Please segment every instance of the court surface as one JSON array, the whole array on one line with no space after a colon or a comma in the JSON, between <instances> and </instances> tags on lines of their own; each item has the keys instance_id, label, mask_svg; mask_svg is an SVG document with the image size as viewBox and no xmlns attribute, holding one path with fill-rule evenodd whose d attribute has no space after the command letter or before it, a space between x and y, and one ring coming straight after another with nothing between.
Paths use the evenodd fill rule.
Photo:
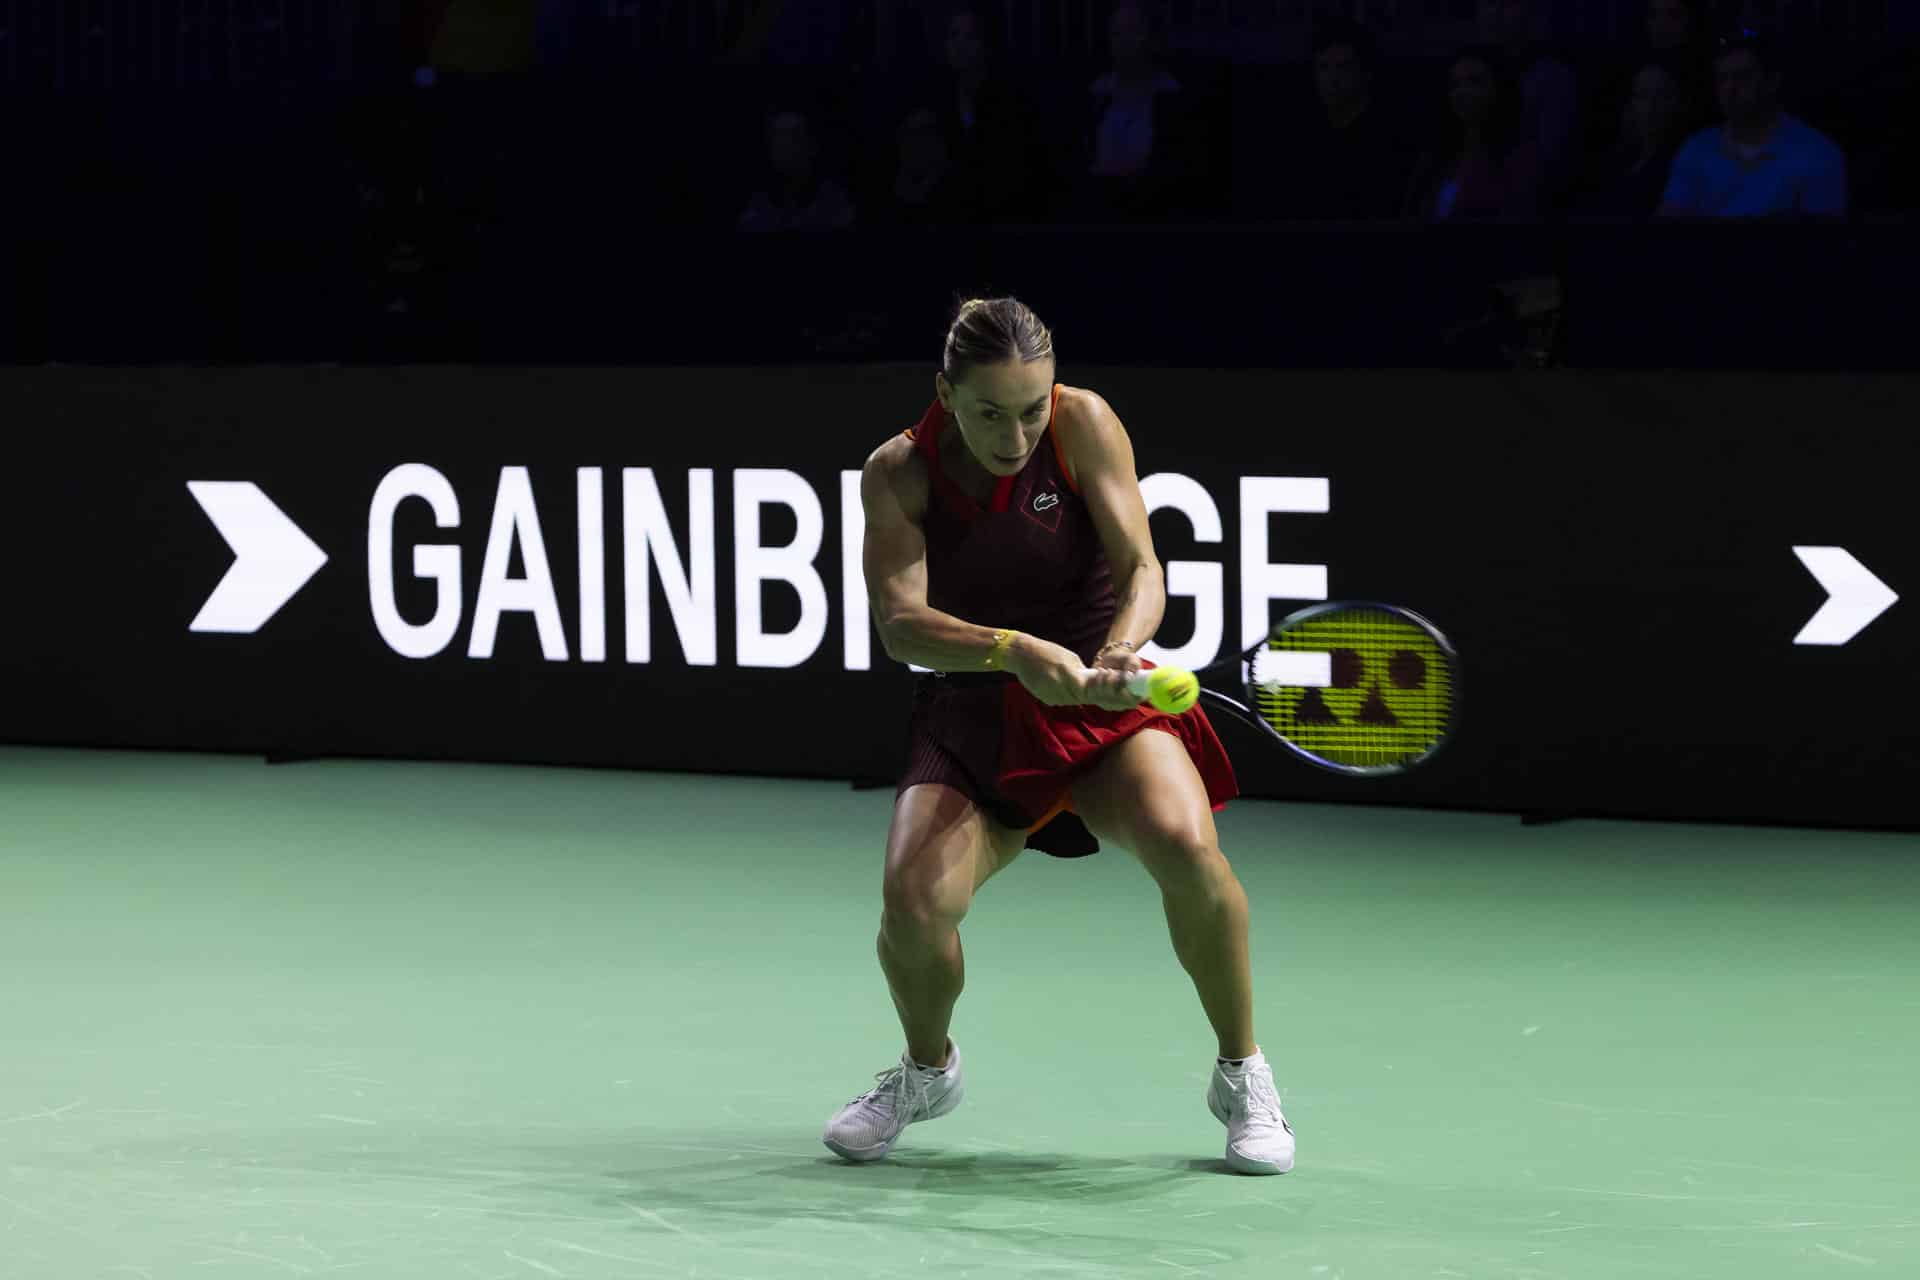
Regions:
<instances>
[{"instance_id":1,"label":"court surface","mask_svg":"<svg viewBox=\"0 0 1920 1280\"><path fill-rule=\"evenodd\" d=\"M850 1168L818 1144L823 1121L900 1053L899 1031L874 958L881 842L891 795L833 784L527 768L332 761L273 767L242 757L2 749L0 770L0 1277L274 1277L1164 1277L1885 1277L1920 1275L1920 842L1910 836L1583 822L1534 829L1494 816L1237 802L1221 817L1222 839L1252 897L1258 1028L1301 1144L1295 1173L1256 1180L1223 1171L1224 1132L1202 1101L1214 1046L1144 873L1120 850L1072 863L1029 853L983 891L963 929L969 981L956 1018L969 1098L953 1116L912 1128L886 1163Z\"/></svg>"}]
</instances>

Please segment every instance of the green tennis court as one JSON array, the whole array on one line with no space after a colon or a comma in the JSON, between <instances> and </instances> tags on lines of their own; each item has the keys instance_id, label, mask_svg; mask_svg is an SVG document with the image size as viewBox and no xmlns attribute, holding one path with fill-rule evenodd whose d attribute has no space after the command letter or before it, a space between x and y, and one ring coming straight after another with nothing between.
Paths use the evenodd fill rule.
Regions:
<instances>
[{"instance_id":1,"label":"green tennis court","mask_svg":"<svg viewBox=\"0 0 1920 1280\"><path fill-rule=\"evenodd\" d=\"M889 794L818 783L527 768L328 761L274 768L244 757L0 749L0 1277L218 1277L1087 1277L1768 1277L1920 1275L1920 863L1912 836L1589 822L1531 829L1495 816L1237 802L1221 816L1222 841L1252 899L1258 1026L1300 1141L1296 1172L1262 1180L1223 1172L1223 1131L1202 1102L1214 1046L1145 874L1119 850L1071 863L1029 854L984 889L964 927L969 983L956 1017L969 1098L951 1117L911 1128L886 1162L851 1168L819 1145L824 1119L900 1054L899 1033L872 950Z\"/></svg>"}]
</instances>

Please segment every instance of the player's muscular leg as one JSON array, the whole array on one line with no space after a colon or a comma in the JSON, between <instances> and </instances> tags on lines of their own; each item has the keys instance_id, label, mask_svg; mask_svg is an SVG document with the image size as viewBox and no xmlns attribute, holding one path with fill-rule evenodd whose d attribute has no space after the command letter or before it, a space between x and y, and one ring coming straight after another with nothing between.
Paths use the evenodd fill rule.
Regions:
<instances>
[{"instance_id":1,"label":"player's muscular leg","mask_svg":"<svg viewBox=\"0 0 1920 1280\"><path fill-rule=\"evenodd\" d=\"M1115 745L1073 788L1075 809L1095 834L1131 850L1158 883L1176 955L1194 983L1224 1058L1243 1058L1256 1052L1252 1021L1247 899L1221 850L1205 788L1182 743L1166 732L1148 728Z\"/></svg>"},{"instance_id":2,"label":"player's muscular leg","mask_svg":"<svg viewBox=\"0 0 1920 1280\"><path fill-rule=\"evenodd\" d=\"M1023 833L993 824L960 791L932 782L908 788L897 800L888 838L883 887L883 915L876 947L914 1061L928 1065L946 1065L948 1026L965 977L958 926L979 886L1016 857L1024 841Z\"/></svg>"}]
</instances>

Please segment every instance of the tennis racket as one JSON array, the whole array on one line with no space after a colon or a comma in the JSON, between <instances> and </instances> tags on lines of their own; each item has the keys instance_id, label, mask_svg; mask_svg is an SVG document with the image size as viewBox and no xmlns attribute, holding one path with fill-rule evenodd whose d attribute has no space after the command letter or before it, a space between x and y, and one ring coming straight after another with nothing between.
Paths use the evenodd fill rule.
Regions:
<instances>
[{"instance_id":1,"label":"tennis racket","mask_svg":"<svg viewBox=\"0 0 1920 1280\"><path fill-rule=\"evenodd\" d=\"M1451 737L1459 707L1460 677L1458 652L1431 622L1406 608L1371 602L1326 602L1294 612L1241 654L1193 672L1199 698L1264 732L1306 763L1348 776L1384 776L1403 773L1431 757ZM1145 699L1147 675L1141 672L1128 683L1130 691Z\"/></svg>"}]
</instances>

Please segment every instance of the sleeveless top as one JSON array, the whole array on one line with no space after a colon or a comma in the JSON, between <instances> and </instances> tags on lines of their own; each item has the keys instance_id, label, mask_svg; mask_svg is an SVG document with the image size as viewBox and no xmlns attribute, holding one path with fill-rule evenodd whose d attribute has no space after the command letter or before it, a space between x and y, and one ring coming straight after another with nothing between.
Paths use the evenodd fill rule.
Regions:
<instances>
[{"instance_id":1,"label":"sleeveless top","mask_svg":"<svg viewBox=\"0 0 1920 1280\"><path fill-rule=\"evenodd\" d=\"M1019 474L1000 478L984 508L947 475L938 448L948 423L938 399L907 434L927 464L930 494L924 519L929 606L977 625L1018 630L1065 646L1089 663L1105 638L1117 607L1110 568L1092 516L1065 464L1056 423L1060 385L1054 385L1048 426Z\"/></svg>"}]
</instances>

